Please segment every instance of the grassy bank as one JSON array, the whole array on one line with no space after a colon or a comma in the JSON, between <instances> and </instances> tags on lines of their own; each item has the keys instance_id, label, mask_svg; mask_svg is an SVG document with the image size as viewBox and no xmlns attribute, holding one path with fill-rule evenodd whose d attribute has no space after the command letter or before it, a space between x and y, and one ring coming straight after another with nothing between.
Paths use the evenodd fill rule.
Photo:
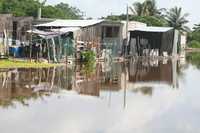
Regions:
<instances>
[{"instance_id":1,"label":"grassy bank","mask_svg":"<svg viewBox=\"0 0 200 133\"><path fill-rule=\"evenodd\" d=\"M16 60L10 59L6 59L4 60L0 60L0 68L45 68L50 67L59 66L62 64L58 64L44 63L40 63L32 62L25 60Z\"/></svg>"}]
</instances>

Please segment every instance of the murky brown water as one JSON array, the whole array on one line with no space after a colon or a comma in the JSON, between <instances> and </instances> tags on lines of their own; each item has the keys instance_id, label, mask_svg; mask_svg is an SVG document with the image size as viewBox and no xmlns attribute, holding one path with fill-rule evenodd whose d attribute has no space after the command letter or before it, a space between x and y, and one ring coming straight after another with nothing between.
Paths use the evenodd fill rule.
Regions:
<instances>
[{"instance_id":1,"label":"murky brown water","mask_svg":"<svg viewBox=\"0 0 200 133\"><path fill-rule=\"evenodd\" d=\"M199 82L200 72L200 56L197 55L187 56L187 61L181 60L133 60L126 64L120 63L105 63L89 65L82 65L63 67L44 69L0 69L0 132L3 133L92 133L181 133L199 133L200 129L199 125L200 121L199 112L200 114L200 104L198 100L200 96Z\"/></svg>"}]
</instances>

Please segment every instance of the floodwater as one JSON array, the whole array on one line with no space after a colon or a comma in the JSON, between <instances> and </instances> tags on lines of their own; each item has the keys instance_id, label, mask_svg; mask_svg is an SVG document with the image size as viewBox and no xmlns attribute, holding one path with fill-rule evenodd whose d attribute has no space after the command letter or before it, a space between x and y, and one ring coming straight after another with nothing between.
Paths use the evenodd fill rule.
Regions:
<instances>
[{"instance_id":1,"label":"floodwater","mask_svg":"<svg viewBox=\"0 0 200 133\"><path fill-rule=\"evenodd\" d=\"M199 133L200 131L200 104L199 100L200 94L200 53L192 53L185 56L187 57L180 60L159 60L153 59L149 60L145 59L131 60L127 63L108 63L90 64L45 69L0 69L0 132L3 133Z\"/></svg>"}]
</instances>

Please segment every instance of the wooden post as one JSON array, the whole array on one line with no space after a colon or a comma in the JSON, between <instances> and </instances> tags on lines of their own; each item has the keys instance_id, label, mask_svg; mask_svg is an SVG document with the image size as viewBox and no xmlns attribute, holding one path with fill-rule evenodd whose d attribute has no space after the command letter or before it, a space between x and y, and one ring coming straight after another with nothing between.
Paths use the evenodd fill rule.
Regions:
<instances>
[{"instance_id":1,"label":"wooden post","mask_svg":"<svg viewBox=\"0 0 200 133\"><path fill-rule=\"evenodd\" d=\"M59 41L59 61L62 57L62 46L61 35L60 33L58 37Z\"/></svg>"},{"instance_id":2,"label":"wooden post","mask_svg":"<svg viewBox=\"0 0 200 133\"><path fill-rule=\"evenodd\" d=\"M66 64L68 64L68 60L67 53L67 48L65 48L65 52Z\"/></svg>"},{"instance_id":3,"label":"wooden post","mask_svg":"<svg viewBox=\"0 0 200 133\"><path fill-rule=\"evenodd\" d=\"M56 55L56 53L55 42L54 38L51 38L53 46L53 61L56 62L57 62Z\"/></svg>"},{"instance_id":4,"label":"wooden post","mask_svg":"<svg viewBox=\"0 0 200 133\"><path fill-rule=\"evenodd\" d=\"M7 31L8 30L4 29L4 57L7 52L8 41L7 40Z\"/></svg>"},{"instance_id":5,"label":"wooden post","mask_svg":"<svg viewBox=\"0 0 200 133\"><path fill-rule=\"evenodd\" d=\"M126 42L125 46L126 44L125 51L125 58L127 54L128 56L128 31L129 19L129 15L128 8L129 8L127 4L127 14L126 27Z\"/></svg>"},{"instance_id":6,"label":"wooden post","mask_svg":"<svg viewBox=\"0 0 200 133\"><path fill-rule=\"evenodd\" d=\"M31 28L31 35L29 43L29 53L30 51L29 55L30 61L31 63L32 55L32 26Z\"/></svg>"},{"instance_id":7,"label":"wooden post","mask_svg":"<svg viewBox=\"0 0 200 133\"><path fill-rule=\"evenodd\" d=\"M43 50L42 46L43 40L41 38L41 42L39 46L40 46L39 49L40 50L39 53L39 62L42 60L40 60L43 56Z\"/></svg>"},{"instance_id":8,"label":"wooden post","mask_svg":"<svg viewBox=\"0 0 200 133\"><path fill-rule=\"evenodd\" d=\"M48 63L50 63L50 47L48 41L48 39L45 39L47 44L48 54L47 52L48 56Z\"/></svg>"}]
</instances>

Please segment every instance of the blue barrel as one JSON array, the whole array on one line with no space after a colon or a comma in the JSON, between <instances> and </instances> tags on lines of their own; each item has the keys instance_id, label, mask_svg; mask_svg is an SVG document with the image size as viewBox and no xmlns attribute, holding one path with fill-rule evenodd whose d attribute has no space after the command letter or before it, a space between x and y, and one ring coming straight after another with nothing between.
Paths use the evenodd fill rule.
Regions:
<instances>
[{"instance_id":1,"label":"blue barrel","mask_svg":"<svg viewBox=\"0 0 200 133\"><path fill-rule=\"evenodd\" d=\"M10 55L11 55L17 58L20 58L22 54L22 47L16 46L11 46L10 48L9 46L9 51Z\"/></svg>"}]
</instances>

